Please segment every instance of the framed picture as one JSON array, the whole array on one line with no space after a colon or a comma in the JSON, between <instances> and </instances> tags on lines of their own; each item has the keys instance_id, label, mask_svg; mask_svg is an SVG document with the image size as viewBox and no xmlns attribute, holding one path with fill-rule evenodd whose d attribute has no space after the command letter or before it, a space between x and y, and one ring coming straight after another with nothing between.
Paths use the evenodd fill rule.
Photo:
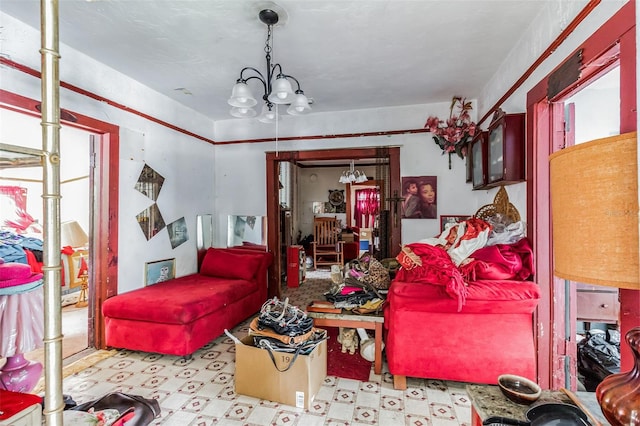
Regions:
<instances>
[{"instance_id":1,"label":"framed picture","mask_svg":"<svg viewBox=\"0 0 640 426\"><path fill-rule=\"evenodd\" d=\"M468 219L472 216L470 215L441 215L440 218L440 222L441 232L444 231L446 225L450 223L455 224L459 223Z\"/></svg>"},{"instance_id":2,"label":"framed picture","mask_svg":"<svg viewBox=\"0 0 640 426\"><path fill-rule=\"evenodd\" d=\"M183 217L167 225L170 240L172 248L174 249L188 240L188 235L186 221Z\"/></svg>"},{"instance_id":3,"label":"framed picture","mask_svg":"<svg viewBox=\"0 0 640 426\"><path fill-rule=\"evenodd\" d=\"M402 186L403 190L402 197L402 218L409 219L437 219L437 176L408 176L402 178Z\"/></svg>"},{"instance_id":4,"label":"framed picture","mask_svg":"<svg viewBox=\"0 0 640 426\"><path fill-rule=\"evenodd\" d=\"M145 263L145 280L144 284L146 286L169 280L175 278L175 258L167 259Z\"/></svg>"}]
</instances>

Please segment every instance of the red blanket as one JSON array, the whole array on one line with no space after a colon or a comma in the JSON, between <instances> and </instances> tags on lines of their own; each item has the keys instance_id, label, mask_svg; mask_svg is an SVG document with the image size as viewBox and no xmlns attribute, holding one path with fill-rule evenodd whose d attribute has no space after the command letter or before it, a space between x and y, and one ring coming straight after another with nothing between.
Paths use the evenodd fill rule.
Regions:
<instances>
[{"instance_id":1,"label":"red blanket","mask_svg":"<svg viewBox=\"0 0 640 426\"><path fill-rule=\"evenodd\" d=\"M461 267L461 272L467 281L473 281L489 279L492 280L519 280L524 281L534 274L533 253L528 240L524 238L513 244L500 244L491 246L487 246L477 250L470 256L471 261Z\"/></svg>"},{"instance_id":2,"label":"red blanket","mask_svg":"<svg viewBox=\"0 0 640 426\"><path fill-rule=\"evenodd\" d=\"M447 294L451 297L458 300L458 310L461 310L467 293L466 285L462 275L458 267L454 264L449 255L442 247L420 243L415 243L406 245L414 254L420 257L422 265L409 269L401 268L396 274L395 279L399 281L441 285L445 286Z\"/></svg>"},{"instance_id":3,"label":"red blanket","mask_svg":"<svg viewBox=\"0 0 640 426\"><path fill-rule=\"evenodd\" d=\"M409 251L414 259L404 258L403 266L396 274L395 279L399 281L419 283L444 286L448 295L458 301L458 311L464 304L468 292L466 283L481 280L519 280L524 281L534 274L533 254L529 241L525 238L513 244L502 244L484 247L472 253L468 262L458 268L443 247L420 243L407 244L403 249ZM410 267L407 262L411 263Z\"/></svg>"}]
</instances>

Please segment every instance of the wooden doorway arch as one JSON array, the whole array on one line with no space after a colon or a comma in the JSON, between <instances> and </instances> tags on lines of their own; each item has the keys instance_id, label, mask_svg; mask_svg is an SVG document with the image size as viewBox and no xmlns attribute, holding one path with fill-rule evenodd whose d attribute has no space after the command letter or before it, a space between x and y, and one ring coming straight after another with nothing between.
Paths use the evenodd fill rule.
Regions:
<instances>
[{"instance_id":1,"label":"wooden doorway arch","mask_svg":"<svg viewBox=\"0 0 640 426\"><path fill-rule=\"evenodd\" d=\"M282 274L282 259L280 235L279 162L286 162L332 160L373 159L379 158L383 150L388 161L389 194L392 198L401 193L400 182L400 147L372 147L370 148L357 148L322 150L266 152L266 159L267 227L267 242L268 248L274 256L274 260L269 270L269 287L268 291L269 297L280 297L280 278ZM401 248L401 230L400 211L396 209L396 203L385 199L385 204L389 209L390 233L389 247L391 256L396 256Z\"/></svg>"}]
</instances>

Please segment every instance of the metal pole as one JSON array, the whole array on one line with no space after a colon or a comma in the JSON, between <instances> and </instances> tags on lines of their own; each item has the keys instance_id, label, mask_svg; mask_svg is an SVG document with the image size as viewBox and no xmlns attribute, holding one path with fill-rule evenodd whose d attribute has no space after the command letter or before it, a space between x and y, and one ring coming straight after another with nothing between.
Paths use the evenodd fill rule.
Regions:
<instances>
[{"instance_id":1,"label":"metal pole","mask_svg":"<svg viewBox=\"0 0 640 426\"><path fill-rule=\"evenodd\" d=\"M61 305L60 279L61 275L60 238L60 169L59 158L60 136L59 81L58 0L41 0L41 50L42 144L44 153L43 180L44 236L43 255L45 323L44 334L45 364L45 381L44 414L46 425L63 426L62 359Z\"/></svg>"}]
</instances>

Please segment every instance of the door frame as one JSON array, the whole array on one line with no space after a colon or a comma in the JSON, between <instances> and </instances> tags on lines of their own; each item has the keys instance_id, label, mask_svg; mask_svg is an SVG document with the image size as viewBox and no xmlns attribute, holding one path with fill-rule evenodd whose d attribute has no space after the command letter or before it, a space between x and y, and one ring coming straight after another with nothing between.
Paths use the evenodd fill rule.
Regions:
<instances>
[{"instance_id":1,"label":"door frame","mask_svg":"<svg viewBox=\"0 0 640 426\"><path fill-rule=\"evenodd\" d=\"M118 217L119 207L118 202L119 180L119 127L69 110L77 121L66 121L61 118L61 124L96 134L95 161L93 174L94 182L93 215L90 221L92 228L90 232L90 275L88 319L88 345L100 349L106 349L104 320L102 314L102 304L107 298L117 294L118 282L117 266L118 252ZM39 118L42 114L35 108L41 102L0 89L0 107Z\"/></svg>"},{"instance_id":2,"label":"door frame","mask_svg":"<svg viewBox=\"0 0 640 426\"><path fill-rule=\"evenodd\" d=\"M389 194L401 193L400 184L400 147L373 147L369 148L353 148L322 150L266 152L266 183L267 205L267 246L274 256L273 262L269 269L269 276L268 293L269 297L281 297L280 279L282 272L282 257L280 246L279 184L279 162L334 160L371 159L378 158L381 148L385 149L388 156L389 178ZM389 217L391 233L389 243L390 255L394 257L401 251L401 221L397 210L392 204ZM386 199L383 206L390 202Z\"/></svg>"},{"instance_id":3,"label":"door frame","mask_svg":"<svg viewBox=\"0 0 640 426\"><path fill-rule=\"evenodd\" d=\"M557 389L565 386L564 358L576 355L571 343L564 340L565 320L565 297L564 280L557 279L553 273L549 164L549 155L564 146L564 131L558 124L563 113L553 102L565 98L580 87L600 75L606 68L611 66L611 61L598 61L604 54L612 49L619 48L620 76L620 134L636 130L637 125L636 108L636 52L635 25L635 1L626 4L573 52L567 58L582 50L582 65L580 78L551 99L547 99L547 90L551 73L545 77L527 93L527 183L527 215L529 219L527 234L531 237L536 261L536 280L540 286L542 302L535 312L535 331L536 335L538 382L544 389ZM620 290L621 312L621 331L622 335L635 324L640 316L640 299L636 290ZM621 344L622 369L632 360L630 349Z\"/></svg>"}]
</instances>

